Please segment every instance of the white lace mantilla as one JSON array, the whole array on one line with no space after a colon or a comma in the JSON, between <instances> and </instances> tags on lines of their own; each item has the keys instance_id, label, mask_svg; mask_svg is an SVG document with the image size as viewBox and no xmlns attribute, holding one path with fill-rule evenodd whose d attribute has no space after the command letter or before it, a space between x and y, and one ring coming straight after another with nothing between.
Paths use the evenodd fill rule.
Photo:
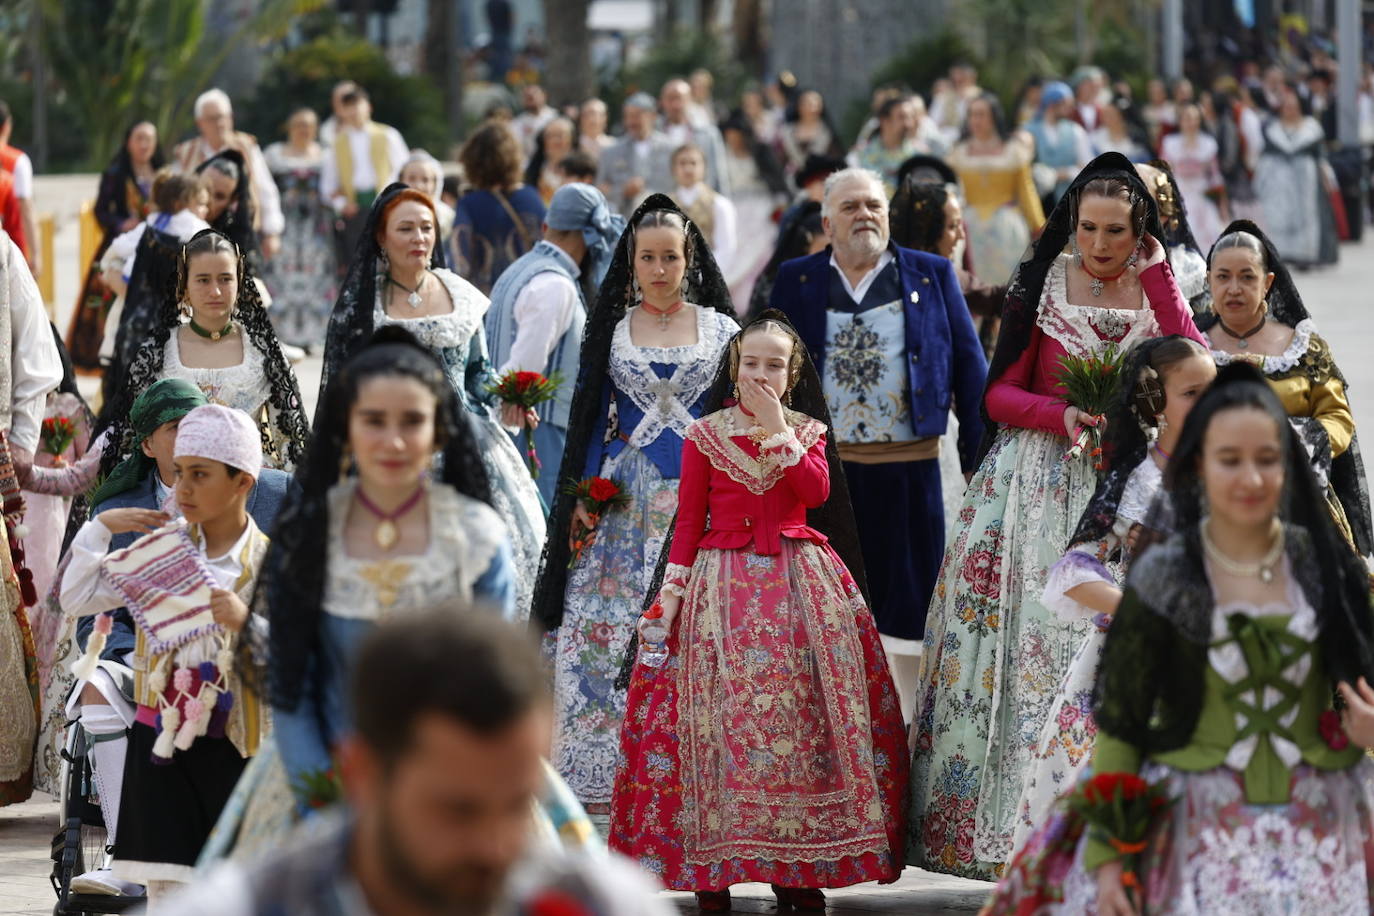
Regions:
<instances>
[{"instance_id":1,"label":"white lace mantilla","mask_svg":"<svg viewBox=\"0 0 1374 916\"><path fill-rule=\"evenodd\" d=\"M361 559L347 556L342 533L357 481L350 479L334 485L328 496L329 524L327 554L327 578L323 605L327 612L337 617L376 621L396 613L423 609L448 599L472 600L473 585L487 570L507 530L503 521L491 508L443 484L430 485L428 504L430 540L425 554L378 559Z\"/></svg>"},{"instance_id":2,"label":"white lace mantilla","mask_svg":"<svg viewBox=\"0 0 1374 916\"><path fill-rule=\"evenodd\" d=\"M388 315L384 307L387 284L384 276L379 278L375 308L375 321L377 328L387 324L399 325L416 336L420 343L433 350L467 347L474 333L478 332L490 302L476 287L450 270L440 268L430 271L443 285L452 301L453 310L449 313L411 318Z\"/></svg>"},{"instance_id":3,"label":"white lace mantilla","mask_svg":"<svg viewBox=\"0 0 1374 916\"><path fill-rule=\"evenodd\" d=\"M164 377L184 379L200 388L210 403L231 407L243 411L261 425L261 411L271 397L271 384L264 369L264 356L246 335L242 337L244 358L238 365L221 368L195 368L185 366L180 359L178 333L175 329L168 339L164 351Z\"/></svg>"},{"instance_id":4,"label":"white lace mantilla","mask_svg":"<svg viewBox=\"0 0 1374 916\"><path fill-rule=\"evenodd\" d=\"M1209 663L1223 680L1233 685L1250 675L1241 646L1230 633L1229 618L1237 613L1250 617L1291 615L1286 629L1291 634L1309 642L1316 641L1318 630L1315 613L1287 566L1285 558L1285 573L1287 577L1287 600L1259 606L1244 602L1233 602L1219 606L1213 614L1212 645L1208 652ZM1233 745L1226 757L1226 765L1235 771L1244 772L1262 736L1252 734ZM1301 761L1301 752L1297 745L1275 733L1268 733L1267 738L1286 767L1292 768ZM1282 673L1288 684L1303 684L1307 678L1312 662L1312 652L1303 652ZM1263 696L1257 699L1253 689L1241 695L1241 699L1260 709L1268 710L1286 699L1276 687L1266 687ZM1299 703L1293 705L1278 721L1285 728L1291 727L1299 712ZM1243 730L1250 718L1238 711L1235 716L1237 730Z\"/></svg>"},{"instance_id":5,"label":"white lace mantilla","mask_svg":"<svg viewBox=\"0 0 1374 916\"><path fill-rule=\"evenodd\" d=\"M1311 337L1315 330L1312 319L1303 319L1295 326L1292 339L1281 355L1252 354L1234 354L1212 347L1211 352L1217 365L1222 366L1228 365L1238 358L1253 363L1258 360L1259 367L1265 375L1272 375L1291 370L1309 349Z\"/></svg>"},{"instance_id":6,"label":"white lace mantilla","mask_svg":"<svg viewBox=\"0 0 1374 916\"><path fill-rule=\"evenodd\" d=\"M1162 488L1162 470L1148 453L1144 460L1133 470L1124 487L1117 508L1117 520L1113 530L1123 539L1133 525L1144 525L1157 495Z\"/></svg>"},{"instance_id":7,"label":"white lace mantilla","mask_svg":"<svg viewBox=\"0 0 1374 916\"><path fill-rule=\"evenodd\" d=\"M1116 341L1119 350L1126 351L1139 342L1160 335L1160 327L1154 311L1142 297L1142 307L1138 309L1123 309L1076 305L1069 302L1067 292L1067 269L1074 259L1067 255L1061 255L1049 271L1037 318L1037 324L1044 333L1061 344L1069 354L1080 358L1100 354L1106 341Z\"/></svg>"},{"instance_id":8,"label":"white lace mantilla","mask_svg":"<svg viewBox=\"0 0 1374 916\"><path fill-rule=\"evenodd\" d=\"M693 306L696 311L697 342L689 345L660 348L636 346L630 338L630 313L620 320L613 335L608 371L613 382L644 413L644 418L629 435L628 445L641 449L656 441L665 429L671 429L683 438L695 419L689 409L705 392L713 381L719 365L719 357L738 327L731 319L715 310ZM668 378L660 378L654 371L652 363L677 366Z\"/></svg>"}]
</instances>

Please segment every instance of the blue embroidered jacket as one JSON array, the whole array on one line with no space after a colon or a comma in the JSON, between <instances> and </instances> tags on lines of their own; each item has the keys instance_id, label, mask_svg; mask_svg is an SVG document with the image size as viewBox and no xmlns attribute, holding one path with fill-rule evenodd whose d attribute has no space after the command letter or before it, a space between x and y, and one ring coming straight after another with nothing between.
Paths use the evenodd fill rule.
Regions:
<instances>
[{"instance_id":1,"label":"blue embroidered jacket","mask_svg":"<svg viewBox=\"0 0 1374 916\"><path fill-rule=\"evenodd\" d=\"M952 406L959 421L959 452L963 471L973 471L983 426L980 409L987 372L986 360L951 262L937 255L889 245L901 278L906 321L906 340L910 418L917 437L941 436L946 430L948 414ZM831 248L780 265L769 304L789 316L823 378L828 309L831 305ZM851 302L839 304L846 311L854 311Z\"/></svg>"}]
</instances>

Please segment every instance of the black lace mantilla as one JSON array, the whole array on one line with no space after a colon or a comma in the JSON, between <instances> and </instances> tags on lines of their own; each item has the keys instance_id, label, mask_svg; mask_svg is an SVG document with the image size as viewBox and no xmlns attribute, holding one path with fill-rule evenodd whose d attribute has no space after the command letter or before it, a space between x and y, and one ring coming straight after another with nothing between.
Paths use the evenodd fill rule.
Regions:
<instances>
[{"instance_id":1,"label":"black lace mantilla","mask_svg":"<svg viewBox=\"0 0 1374 916\"><path fill-rule=\"evenodd\" d=\"M634 228L647 212L665 210L680 214L686 223L694 251L684 280L688 290L685 298L702 308L713 309L734 319L735 313L728 286L701 231L666 194L652 194L636 209L617 245L615 254L589 313L581 347L579 372L570 412L566 443L558 480L580 477L601 407L614 330L628 311L633 271ZM545 629L552 630L562 622L570 550L568 539L575 499L560 488L549 517L547 538L530 616Z\"/></svg>"},{"instance_id":2,"label":"black lace mantilla","mask_svg":"<svg viewBox=\"0 0 1374 916\"><path fill-rule=\"evenodd\" d=\"M1153 198L1130 161L1119 153L1109 152L1098 156L1079 173L1050 215L1030 257L1017 267L1007 292L1000 329L987 376L988 388L1018 360L1030 343L1048 271L1073 237L1073 208L1082 188L1091 181L1101 178L1119 178L1129 185L1134 196L1146 200L1146 231L1162 243L1165 236ZM985 430L978 454L979 462L991 447L1000 426L988 417L984 402L983 415Z\"/></svg>"}]
</instances>

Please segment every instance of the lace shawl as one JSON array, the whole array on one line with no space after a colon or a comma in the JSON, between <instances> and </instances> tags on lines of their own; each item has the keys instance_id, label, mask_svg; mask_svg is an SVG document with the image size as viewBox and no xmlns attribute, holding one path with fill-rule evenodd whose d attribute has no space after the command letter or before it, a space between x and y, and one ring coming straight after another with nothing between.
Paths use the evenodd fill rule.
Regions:
<instances>
[{"instance_id":1,"label":"lace shawl","mask_svg":"<svg viewBox=\"0 0 1374 916\"><path fill-rule=\"evenodd\" d=\"M785 410L785 419L792 433L764 440L758 456L751 455L732 438L742 434L733 421L733 411L727 409L714 412L693 424L686 436L702 453L715 469L725 474L755 495L763 495L781 480L787 467L794 466L825 434L825 424L797 411ZM762 450L769 447L785 449L781 455L763 454Z\"/></svg>"},{"instance_id":2,"label":"lace shawl","mask_svg":"<svg viewBox=\"0 0 1374 916\"><path fill-rule=\"evenodd\" d=\"M612 340L608 371L619 392L627 396L643 414L643 418L628 435L627 444L642 449L656 441L663 432L670 429L683 438L695 420L690 409L707 390L716 375L717 364L711 357L722 352L738 328L731 320L709 310L696 308L697 340L694 344L669 348L646 348L635 346L630 337L631 316L627 314L617 325ZM662 379L652 368L653 363L676 365L673 374Z\"/></svg>"},{"instance_id":3,"label":"lace shawl","mask_svg":"<svg viewBox=\"0 0 1374 916\"><path fill-rule=\"evenodd\" d=\"M353 477L337 483L328 493L327 576L323 601L324 610L337 617L377 621L395 613L422 609L448 599L471 600L474 583L486 572L503 539L505 524L492 508L443 484L431 485L428 493L429 543L424 554L377 559L358 559L347 555L344 539L344 526L357 481Z\"/></svg>"}]
</instances>

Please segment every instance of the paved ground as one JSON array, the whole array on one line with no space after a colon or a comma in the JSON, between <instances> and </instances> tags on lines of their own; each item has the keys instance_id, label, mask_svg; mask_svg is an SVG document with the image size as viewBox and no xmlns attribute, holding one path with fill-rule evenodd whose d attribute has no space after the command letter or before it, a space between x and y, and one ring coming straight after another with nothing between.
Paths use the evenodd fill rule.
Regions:
<instances>
[{"instance_id":1,"label":"paved ground","mask_svg":"<svg viewBox=\"0 0 1374 916\"><path fill-rule=\"evenodd\" d=\"M1349 384L1358 427L1374 429L1374 356L1367 344L1374 340L1374 237L1372 233L1359 245L1344 245L1339 266L1297 275L1297 282L1322 334L1329 340ZM55 899L48 883L50 839L56 828L56 804L43 795L23 805L0 809L0 916L50 914ZM977 912L990 886L908 868L899 882L891 886L867 885L829 893L831 914L901 913L906 914L957 914ZM95 177L38 179L37 195L42 207L57 216L56 251L59 265L56 299L59 327L64 328L78 290L76 216L81 196L95 189ZM734 888L735 912L772 913L777 905L765 885L745 885ZM312 413L320 371L318 359L309 359L297 367L303 397ZM691 894L672 895L684 912L697 912Z\"/></svg>"}]
</instances>

